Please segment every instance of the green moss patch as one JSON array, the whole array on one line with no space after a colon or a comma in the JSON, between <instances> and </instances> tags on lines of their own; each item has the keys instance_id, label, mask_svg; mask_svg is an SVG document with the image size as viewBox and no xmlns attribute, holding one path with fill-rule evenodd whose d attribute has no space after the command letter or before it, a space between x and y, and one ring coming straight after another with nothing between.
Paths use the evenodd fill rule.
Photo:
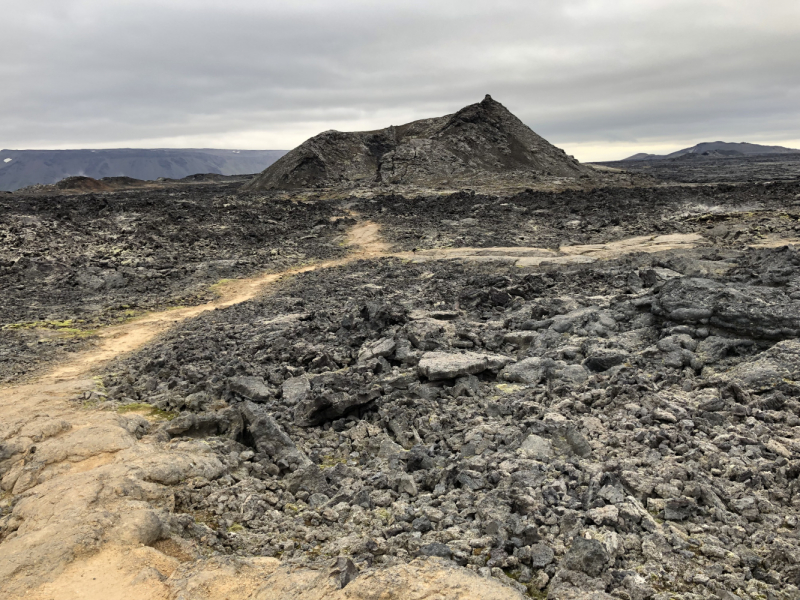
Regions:
<instances>
[{"instance_id":1,"label":"green moss patch","mask_svg":"<svg viewBox=\"0 0 800 600\"><path fill-rule=\"evenodd\" d=\"M170 421L179 415L178 413L170 411L165 411L149 404L145 403L132 403L121 406L116 411L121 414L128 413L134 413L139 414L149 419L156 421Z\"/></svg>"}]
</instances>

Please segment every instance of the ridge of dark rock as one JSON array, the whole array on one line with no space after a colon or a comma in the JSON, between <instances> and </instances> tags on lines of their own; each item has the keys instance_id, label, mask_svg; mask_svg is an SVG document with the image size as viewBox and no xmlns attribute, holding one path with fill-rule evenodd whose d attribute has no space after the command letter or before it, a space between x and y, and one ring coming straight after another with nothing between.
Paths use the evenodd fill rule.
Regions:
<instances>
[{"instance_id":1,"label":"ridge of dark rock","mask_svg":"<svg viewBox=\"0 0 800 600\"><path fill-rule=\"evenodd\" d=\"M415 121L404 125L366 132L326 131L311 138L281 158L244 187L249 190L268 189L292 189L339 186L346 187L397 184L429 186L452 185L475 185L489 181L493 183L518 183L533 182L543 176L570 177L590 177L594 172L535 133L501 104L487 95L481 102L467 106L453 114Z\"/></svg>"}]
</instances>

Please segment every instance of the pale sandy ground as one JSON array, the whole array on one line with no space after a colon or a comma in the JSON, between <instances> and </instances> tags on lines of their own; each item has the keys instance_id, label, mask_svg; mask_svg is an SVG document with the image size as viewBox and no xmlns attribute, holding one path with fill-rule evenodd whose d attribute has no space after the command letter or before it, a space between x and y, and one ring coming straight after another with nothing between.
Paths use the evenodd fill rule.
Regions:
<instances>
[{"instance_id":1,"label":"pale sandy ground","mask_svg":"<svg viewBox=\"0 0 800 600\"><path fill-rule=\"evenodd\" d=\"M468 247L429 249L395 254L419 263L429 260L453 260L458 259L482 262L494 262L498 261L521 267L538 266L544 264L565 264L588 263L639 252L652 253L678 249L691 249L702 243L703 239L699 234L676 234L657 236L641 236L603 244L561 246L558 251L533 247L508 247L476 248Z\"/></svg>"}]
</instances>

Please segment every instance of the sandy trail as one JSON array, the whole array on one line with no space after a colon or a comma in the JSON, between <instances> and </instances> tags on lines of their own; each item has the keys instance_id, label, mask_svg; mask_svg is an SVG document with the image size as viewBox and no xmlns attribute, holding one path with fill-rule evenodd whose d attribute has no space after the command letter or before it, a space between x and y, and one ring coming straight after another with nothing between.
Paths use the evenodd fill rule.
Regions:
<instances>
[{"instance_id":1,"label":"sandy trail","mask_svg":"<svg viewBox=\"0 0 800 600\"><path fill-rule=\"evenodd\" d=\"M0 388L0 459L14 462L0 483L0 522L10 533L0 540L0 597L69 600L80 598L174 598L176 587L187 586L193 598L248 598L264 587L267 574L273 589L291 590L299 581L280 574L277 563L249 558L236 567L219 567L199 559L190 573L175 560L149 547L159 537L157 525L172 497L170 486L183 479L214 471L220 463L201 443L180 449L136 441L135 421L113 412L85 409L72 399L96 386L91 374L112 360L139 349L181 321L254 298L285 277L318 269L340 266L356 260L392 256L415 261L450 259L479 260L508 260L520 266L535 266L544 261L569 263L611 258L622 254L692 247L701 242L700 235L647 237L601 245L562 247L559 252L538 248L463 248L394 253L380 237L379 224L363 220L349 231L347 242L352 251L344 258L228 282L219 287L219 298L206 304L154 313L102 330L97 345L59 365L33 383ZM497 583L480 580L472 583L452 598L514 597L513 592ZM348 587L347 598L371 597L370 584L384 590L386 583L364 577ZM263 592L258 598L308 598L340 596L319 583L307 593L272 596ZM198 589L198 581L208 581L208 568L232 586L227 592ZM404 582L415 568L410 565L393 585L393 599L411 598ZM445 589L442 577L472 577L464 573L453 574L445 570L427 575L434 589ZM154 569L169 580L146 575ZM290 577L312 577L299 571Z\"/></svg>"},{"instance_id":2,"label":"sandy trail","mask_svg":"<svg viewBox=\"0 0 800 600\"><path fill-rule=\"evenodd\" d=\"M356 258L364 258L387 255L390 250L390 245L382 240L380 236L380 225L377 223L366 221L352 228L349 233L348 240L348 245L357 248L356 254Z\"/></svg>"}]
</instances>

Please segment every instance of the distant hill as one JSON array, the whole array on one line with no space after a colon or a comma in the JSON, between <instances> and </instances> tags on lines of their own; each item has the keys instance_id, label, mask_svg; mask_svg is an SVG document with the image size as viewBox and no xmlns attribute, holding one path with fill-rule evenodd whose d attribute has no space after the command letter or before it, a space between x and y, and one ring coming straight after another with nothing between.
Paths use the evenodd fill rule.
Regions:
<instances>
[{"instance_id":1,"label":"distant hill","mask_svg":"<svg viewBox=\"0 0 800 600\"><path fill-rule=\"evenodd\" d=\"M729 157L771 154L789 154L800 153L800 150L777 146L769 146L742 142L736 143L718 141L716 142L706 142L665 155L638 153L622 160L630 161L673 159L688 155L694 155L714 157Z\"/></svg>"},{"instance_id":2,"label":"distant hill","mask_svg":"<svg viewBox=\"0 0 800 600\"><path fill-rule=\"evenodd\" d=\"M537 135L502 105L487 95L482 102L470 105L453 114L367 132L350 132L326 131L308 140L287 154L246 185L243 189L291 189L334 186L341 187L392 184L433 186L472 185L510 183L530 183L543 176L592 179L596 173Z\"/></svg>"},{"instance_id":3,"label":"distant hill","mask_svg":"<svg viewBox=\"0 0 800 600\"><path fill-rule=\"evenodd\" d=\"M210 173L228 175L259 173L287 153L281 150L167 149L104 149L100 150L0 150L0 191L13 191L30 185L55 183L67 177L79 175L96 179L121 176L144 180L163 178L181 179L199 173Z\"/></svg>"}]
</instances>

